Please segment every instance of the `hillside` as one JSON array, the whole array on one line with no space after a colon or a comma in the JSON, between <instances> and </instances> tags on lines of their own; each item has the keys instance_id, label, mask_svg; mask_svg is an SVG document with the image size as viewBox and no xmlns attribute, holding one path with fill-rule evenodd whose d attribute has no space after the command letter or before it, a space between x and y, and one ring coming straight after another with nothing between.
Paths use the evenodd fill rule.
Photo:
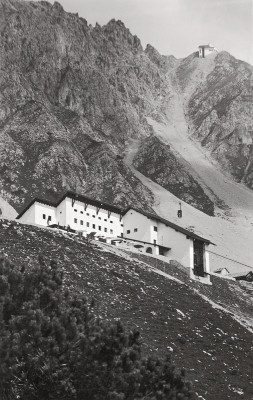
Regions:
<instances>
[{"instance_id":1,"label":"hillside","mask_svg":"<svg viewBox=\"0 0 253 400\"><path fill-rule=\"evenodd\" d=\"M95 314L108 318L120 318L129 329L136 326L140 330L145 354L154 354L163 356L170 352L177 368L186 368L188 378L192 381L196 399L214 400L239 399L250 400L253 394L252 372L252 333L248 330L253 327L252 317L252 291L236 283L216 278L212 286L204 286L188 280L185 270L176 265L170 266L145 255L141 261L137 255L126 250L103 244L99 242L88 244L73 237L47 229L42 229L2 220L0 230L0 240L2 252L14 262L24 264L27 269L38 262L38 255L42 254L47 260L54 258L63 268L65 275L65 283L71 290L85 293L89 299L95 298ZM166 270L169 275L159 270L153 270L155 266ZM241 321L239 324L235 318Z\"/></svg>"}]
</instances>

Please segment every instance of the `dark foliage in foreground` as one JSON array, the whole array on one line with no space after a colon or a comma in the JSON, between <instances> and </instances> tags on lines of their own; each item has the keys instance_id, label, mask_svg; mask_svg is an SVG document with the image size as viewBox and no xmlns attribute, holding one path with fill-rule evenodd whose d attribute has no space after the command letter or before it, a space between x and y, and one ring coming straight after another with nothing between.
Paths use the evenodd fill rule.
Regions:
<instances>
[{"instance_id":1,"label":"dark foliage in foreground","mask_svg":"<svg viewBox=\"0 0 253 400\"><path fill-rule=\"evenodd\" d=\"M65 399L72 400L92 400L169 399L187 399L191 398L189 385L184 381L184 371L180 375L176 374L169 358L162 360L142 357L138 330L127 334L120 322L108 323L94 317L85 298L78 294L72 295L62 284L63 275L54 260L49 265L40 257L39 266L28 272L24 267L15 266L1 256L0 264L0 398L4 400L51 400Z\"/></svg>"}]
</instances>

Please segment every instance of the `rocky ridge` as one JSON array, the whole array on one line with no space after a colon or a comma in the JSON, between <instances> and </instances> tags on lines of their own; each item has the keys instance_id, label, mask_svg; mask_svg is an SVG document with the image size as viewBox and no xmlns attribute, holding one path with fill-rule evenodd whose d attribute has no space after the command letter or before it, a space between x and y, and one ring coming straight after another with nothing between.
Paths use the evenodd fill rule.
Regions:
<instances>
[{"instance_id":1,"label":"rocky ridge","mask_svg":"<svg viewBox=\"0 0 253 400\"><path fill-rule=\"evenodd\" d=\"M152 208L153 194L138 180L124 160L124 155L132 139L138 140L140 150L135 156L134 166L183 200L212 216L214 207L219 207L219 201L209 196L203 185L192 172L190 165L187 172L178 154L170 148L157 136L149 122L149 118L166 125L175 117L175 106L181 109L189 128L187 133L202 144L235 179L242 181L252 188L252 101L252 67L223 52L214 57L202 60L194 53L185 59L177 60L172 56L162 56L150 45L144 50L138 38L132 35L121 21L112 20L106 25L93 27L77 15L65 12L59 3L37 2L26 2L19 0L0 0L0 64L0 190L4 198L19 211L34 195L53 200L63 191L70 189L123 206L132 203L141 208ZM155 152L163 156L151 159L150 146L155 135ZM166 166L163 172L156 171L162 164Z\"/></svg>"}]
</instances>

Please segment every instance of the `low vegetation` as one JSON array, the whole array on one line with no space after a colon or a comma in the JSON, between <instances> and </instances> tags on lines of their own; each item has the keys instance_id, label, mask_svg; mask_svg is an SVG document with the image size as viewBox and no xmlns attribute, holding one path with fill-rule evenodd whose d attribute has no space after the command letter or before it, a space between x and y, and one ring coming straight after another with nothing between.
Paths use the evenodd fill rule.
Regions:
<instances>
[{"instance_id":1,"label":"low vegetation","mask_svg":"<svg viewBox=\"0 0 253 400\"><path fill-rule=\"evenodd\" d=\"M187 399L192 398L189 386L184 380L184 370L178 376L168 357L163 361L152 357L144 358L141 354L140 333L136 330L126 333L120 321L107 322L95 317L90 309L91 305L83 295L73 294L63 286L63 273L54 260L49 265L40 257L38 266L28 271L22 266L15 266L2 256L0 262L0 304L1 308L0 343L0 398L6 400L18 399L23 400L56 400L61 399L72 400L100 400L148 399L152 400L175 399Z\"/></svg>"},{"instance_id":2,"label":"low vegetation","mask_svg":"<svg viewBox=\"0 0 253 400\"><path fill-rule=\"evenodd\" d=\"M124 326L124 334L128 336L137 329L140 333L138 340L141 345L141 355L147 359L151 356L161 360L169 353L179 375L182 368L186 370L186 379L192 383L193 399L210 400L248 400L253 398L252 363L252 333L232 318L234 314L240 315L243 320L248 320L252 314L252 294L248 293L236 282L226 281L217 277L210 287L190 280L183 270L176 265L171 265L143 255L140 259L136 258L137 254L97 242L88 244L68 234L7 221L0 219L0 247L2 252L14 265L23 266L27 272L34 269L40 269L38 254L42 254L48 267L51 259L56 259L58 270L63 272L63 288L68 290L72 298L76 294L91 299L86 304L89 309L92 300L92 312L96 317L113 325L119 318ZM229 310L232 315L214 307L207 301L202 298L200 294ZM159 275L155 268L159 268L162 275L164 270L178 281Z\"/></svg>"}]
</instances>

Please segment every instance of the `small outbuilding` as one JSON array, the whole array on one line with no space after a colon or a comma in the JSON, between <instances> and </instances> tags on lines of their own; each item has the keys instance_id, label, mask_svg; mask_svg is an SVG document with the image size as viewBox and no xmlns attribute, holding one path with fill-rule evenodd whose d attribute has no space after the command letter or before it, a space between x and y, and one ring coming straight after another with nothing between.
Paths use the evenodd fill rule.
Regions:
<instances>
[{"instance_id":1,"label":"small outbuilding","mask_svg":"<svg viewBox=\"0 0 253 400\"><path fill-rule=\"evenodd\" d=\"M215 274L219 274L220 275L225 276L229 275L229 270L225 267L221 267L223 268L220 268L214 271Z\"/></svg>"},{"instance_id":2,"label":"small outbuilding","mask_svg":"<svg viewBox=\"0 0 253 400\"><path fill-rule=\"evenodd\" d=\"M249 282L253 282L253 271L244 271L246 272L241 272L229 275L232 277L236 280L241 280Z\"/></svg>"},{"instance_id":3,"label":"small outbuilding","mask_svg":"<svg viewBox=\"0 0 253 400\"><path fill-rule=\"evenodd\" d=\"M201 45L197 48L199 48L199 58L204 58L213 53L213 52L217 52L218 51L217 48L216 48L210 44L206 44L208 45Z\"/></svg>"}]
</instances>

